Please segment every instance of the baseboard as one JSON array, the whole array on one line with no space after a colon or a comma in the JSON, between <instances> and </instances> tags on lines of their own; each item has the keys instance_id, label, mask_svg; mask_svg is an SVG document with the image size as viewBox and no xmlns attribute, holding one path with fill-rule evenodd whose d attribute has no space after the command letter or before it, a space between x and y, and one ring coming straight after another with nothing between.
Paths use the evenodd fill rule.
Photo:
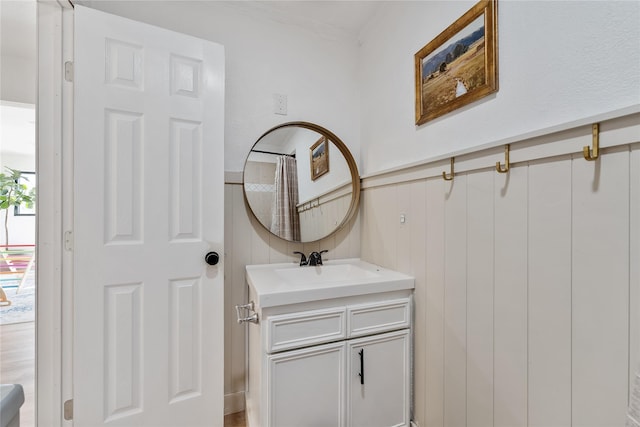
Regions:
<instances>
[{"instance_id":1,"label":"baseboard","mask_svg":"<svg viewBox=\"0 0 640 427\"><path fill-rule=\"evenodd\" d=\"M224 414L226 415L238 412L245 411L245 392L235 392L237 393L226 394L224 397Z\"/></svg>"}]
</instances>

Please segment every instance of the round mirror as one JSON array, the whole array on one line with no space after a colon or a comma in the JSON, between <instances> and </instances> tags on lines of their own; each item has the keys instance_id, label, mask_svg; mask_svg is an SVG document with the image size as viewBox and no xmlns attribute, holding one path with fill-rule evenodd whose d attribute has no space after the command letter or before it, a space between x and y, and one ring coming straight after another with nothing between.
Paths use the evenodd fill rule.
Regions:
<instances>
[{"instance_id":1,"label":"round mirror","mask_svg":"<svg viewBox=\"0 0 640 427\"><path fill-rule=\"evenodd\" d=\"M270 232L283 239L296 242L313 242L328 236L346 224L357 210L360 196L360 182L356 164L346 145L335 134L320 126L306 122L290 122L272 128L260 137L247 156L243 174L243 188L246 201L257 220Z\"/></svg>"}]
</instances>

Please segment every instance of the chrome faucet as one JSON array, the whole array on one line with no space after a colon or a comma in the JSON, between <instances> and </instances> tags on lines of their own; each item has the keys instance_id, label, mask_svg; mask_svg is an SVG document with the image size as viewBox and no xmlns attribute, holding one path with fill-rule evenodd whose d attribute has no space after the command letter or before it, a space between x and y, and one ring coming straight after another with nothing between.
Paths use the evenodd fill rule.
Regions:
<instances>
[{"instance_id":1,"label":"chrome faucet","mask_svg":"<svg viewBox=\"0 0 640 427\"><path fill-rule=\"evenodd\" d=\"M303 252L296 251L292 253L301 255L299 266L316 266L324 264L323 263L321 254L328 252L328 250L323 250L319 252L315 251L309 254L308 259Z\"/></svg>"}]
</instances>

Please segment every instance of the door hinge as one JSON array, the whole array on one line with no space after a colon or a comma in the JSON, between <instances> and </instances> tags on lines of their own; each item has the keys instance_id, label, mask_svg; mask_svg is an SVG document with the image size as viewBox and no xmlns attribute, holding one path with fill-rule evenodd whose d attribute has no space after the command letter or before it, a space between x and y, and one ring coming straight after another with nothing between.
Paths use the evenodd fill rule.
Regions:
<instances>
[{"instance_id":1,"label":"door hinge","mask_svg":"<svg viewBox=\"0 0 640 427\"><path fill-rule=\"evenodd\" d=\"M64 65L64 76L65 80L69 82L73 82L74 73L73 66L73 62L69 61L66 61Z\"/></svg>"},{"instance_id":2,"label":"door hinge","mask_svg":"<svg viewBox=\"0 0 640 427\"><path fill-rule=\"evenodd\" d=\"M73 399L68 399L70 400L65 401L63 406L64 418L64 419L68 421L73 419Z\"/></svg>"},{"instance_id":3,"label":"door hinge","mask_svg":"<svg viewBox=\"0 0 640 427\"><path fill-rule=\"evenodd\" d=\"M72 251L73 249L73 232L71 231L66 231L64 234L64 249L67 251Z\"/></svg>"}]
</instances>

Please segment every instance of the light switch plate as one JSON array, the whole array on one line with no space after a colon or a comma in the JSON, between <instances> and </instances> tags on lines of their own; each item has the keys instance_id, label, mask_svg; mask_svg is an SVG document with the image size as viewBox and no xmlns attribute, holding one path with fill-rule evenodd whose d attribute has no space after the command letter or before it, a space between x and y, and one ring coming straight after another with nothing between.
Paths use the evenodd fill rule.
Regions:
<instances>
[{"instance_id":1,"label":"light switch plate","mask_svg":"<svg viewBox=\"0 0 640 427\"><path fill-rule=\"evenodd\" d=\"M274 103L274 113L276 114L283 115L287 115L287 95L279 94L275 94L273 95Z\"/></svg>"}]
</instances>

